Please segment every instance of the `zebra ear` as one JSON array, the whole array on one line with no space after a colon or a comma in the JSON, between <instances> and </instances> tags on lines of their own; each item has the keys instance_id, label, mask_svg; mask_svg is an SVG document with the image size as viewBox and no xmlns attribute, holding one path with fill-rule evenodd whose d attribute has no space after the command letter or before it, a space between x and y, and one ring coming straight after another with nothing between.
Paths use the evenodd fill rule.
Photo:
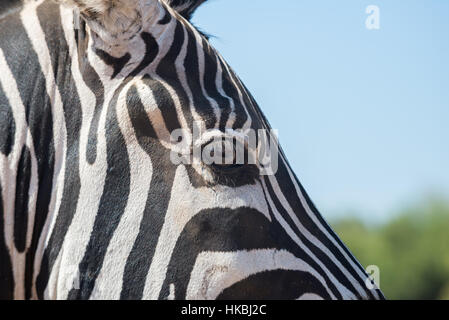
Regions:
<instances>
[{"instance_id":1,"label":"zebra ear","mask_svg":"<svg viewBox=\"0 0 449 320\"><path fill-rule=\"evenodd\" d=\"M207 0L164 0L169 6L175 10L181 15L188 20L190 20L192 16L195 11L200 5L206 1Z\"/></svg>"}]
</instances>

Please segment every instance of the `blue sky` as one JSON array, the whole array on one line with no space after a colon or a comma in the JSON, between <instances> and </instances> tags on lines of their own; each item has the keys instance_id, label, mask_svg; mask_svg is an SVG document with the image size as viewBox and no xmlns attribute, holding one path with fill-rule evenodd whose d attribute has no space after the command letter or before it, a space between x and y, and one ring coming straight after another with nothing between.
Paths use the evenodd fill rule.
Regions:
<instances>
[{"instance_id":1,"label":"blue sky","mask_svg":"<svg viewBox=\"0 0 449 320\"><path fill-rule=\"evenodd\" d=\"M419 201L429 194L436 193L449 198L449 0L370 1L348 0L343 1L327 0L210 0L195 14L194 23L203 30L215 36L211 41L248 86L274 128L278 129L280 141L294 170L312 198L325 217L335 218L348 212L355 212L365 219L377 221L385 220L399 209ZM369 30L364 26L367 15L365 10L368 5L377 5L380 10L380 30Z\"/></svg>"}]
</instances>

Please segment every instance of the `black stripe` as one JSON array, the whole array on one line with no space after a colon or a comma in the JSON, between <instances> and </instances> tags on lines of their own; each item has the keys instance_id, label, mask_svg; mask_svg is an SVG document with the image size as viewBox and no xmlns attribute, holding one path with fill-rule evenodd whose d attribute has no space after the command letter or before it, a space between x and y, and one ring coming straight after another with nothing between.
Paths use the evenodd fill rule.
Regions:
<instances>
[{"instance_id":1,"label":"black stripe","mask_svg":"<svg viewBox=\"0 0 449 320\"><path fill-rule=\"evenodd\" d=\"M110 242L124 212L130 192L130 169L129 156L127 151L126 142L121 132L116 108L118 98L126 84L130 81L154 60L158 52L158 46L156 41L150 33L142 33L141 36L146 45L146 53L143 59L139 65L125 80L114 93L114 96L109 105L106 120L106 144L108 169L103 191L90 239L83 258L79 265L80 281L79 289L75 288L71 289L68 295L68 299L89 299L100 271Z\"/></svg>"},{"instance_id":2,"label":"black stripe","mask_svg":"<svg viewBox=\"0 0 449 320\"><path fill-rule=\"evenodd\" d=\"M330 226L324 219L317 209L305 190L301 184L296 177L297 176L293 173L295 179L310 208L316 216L319 221L340 246L360 271L368 277L365 270L355 257ZM376 291L380 299L385 299L384 295L380 290L376 289ZM374 296L370 290L366 290L370 298L374 298ZM361 288L367 288L364 281ZM353 274L354 274L356 278L358 277L355 269Z\"/></svg>"},{"instance_id":3,"label":"black stripe","mask_svg":"<svg viewBox=\"0 0 449 320\"><path fill-rule=\"evenodd\" d=\"M247 113L247 118L249 114L249 118L250 117L252 121L251 126L254 129L259 129L263 128L263 123L260 119L257 112L254 111L253 100L250 94L245 87L239 77L235 74L233 70L231 70L231 74L234 80L242 95L243 102L245 106L245 109Z\"/></svg>"},{"instance_id":4,"label":"black stripe","mask_svg":"<svg viewBox=\"0 0 449 320\"><path fill-rule=\"evenodd\" d=\"M124 67L129 61L131 58L131 54L127 53L121 57L117 58L110 55L106 52L100 49L95 49L95 52L100 59L106 64L112 67L114 71L111 77L111 79L113 79L121 72Z\"/></svg>"},{"instance_id":5,"label":"black stripe","mask_svg":"<svg viewBox=\"0 0 449 320\"><path fill-rule=\"evenodd\" d=\"M213 109L210 103L204 95L200 84L199 61L197 45L197 42L193 32L190 28L186 26L188 41L186 57L184 63L187 82L192 94L193 106L205 123L206 129L210 129L214 128L217 120Z\"/></svg>"},{"instance_id":6,"label":"black stripe","mask_svg":"<svg viewBox=\"0 0 449 320\"><path fill-rule=\"evenodd\" d=\"M169 23L171 21L172 17L170 13L165 8L164 6L164 10L165 12L164 17L159 20L158 23L158 24L165 25Z\"/></svg>"},{"instance_id":7,"label":"black stripe","mask_svg":"<svg viewBox=\"0 0 449 320\"><path fill-rule=\"evenodd\" d=\"M275 179L279 182L279 186L282 194L283 194L291 208L295 208L294 214L302 225L317 239L321 242L323 246L329 250L341 264L354 278L362 288L365 288L365 279L358 276L357 272L348 260L343 255L339 249L335 245L318 227L310 217L303 206L299 198L299 196L286 168L279 155L279 164L278 169L275 175ZM320 258L329 268L334 275L347 287L358 296L358 292L349 280L333 262L328 259L326 254L322 253L312 242L308 246ZM292 220L293 229L299 234L301 234ZM369 290L363 290L372 298L374 298ZM317 212L315 216L319 216ZM287 218L290 215L286 214ZM318 250L313 250L314 247Z\"/></svg>"},{"instance_id":8,"label":"black stripe","mask_svg":"<svg viewBox=\"0 0 449 320\"><path fill-rule=\"evenodd\" d=\"M204 38L202 40L202 44L205 51L205 61L204 84L205 88L208 95L216 101L220 110L221 117L219 126L220 130L225 131L227 122L231 111L231 107L229 98L222 96L218 90L216 86L216 78L218 70L216 53L214 51Z\"/></svg>"},{"instance_id":9,"label":"black stripe","mask_svg":"<svg viewBox=\"0 0 449 320\"><path fill-rule=\"evenodd\" d=\"M301 192L304 196L309 207L318 219L320 224L325 228L330 235L340 246L346 253L357 267L361 271L365 274L366 272L361 265L356 259L346 246L336 234L326 221L324 219L314 204L309 197L302 185L296 177L296 175L292 172Z\"/></svg>"},{"instance_id":10,"label":"black stripe","mask_svg":"<svg viewBox=\"0 0 449 320\"><path fill-rule=\"evenodd\" d=\"M173 100L170 94L164 86L157 80L152 79L148 74L142 80L150 89L152 91L154 98L164 120L164 123L168 131L171 132L174 130L181 128L178 118L176 108ZM134 94L138 95L137 90ZM150 120L152 115L147 115L147 117L150 116Z\"/></svg>"},{"instance_id":11,"label":"black stripe","mask_svg":"<svg viewBox=\"0 0 449 320\"><path fill-rule=\"evenodd\" d=\"M324 299L331 299L323 285L314 277L310 273L302 271L284 270L274 270L259 273L252 275L245 279L234 284L230 287L223 290L216 300L291 300L296 299L307 293L311 293L316 294Z\"/></svg>"},{"instance_id":12,"label":"black stripe","mask_svg":"<svg viewBox=\"0 0 449 320\"><path fill-rule=\"evenodd\" d=\"M14 218L14 241L16 249L21 253L25 251L28 222L28 210L29 194L31 175L31 154L28 147L25 145L22 149L17 170L15 199Z\"/></svg>"},{"instance_id":13,"label":"black stripe","mask_svg":"<svg viewBox=\"0 0 449 320\"><path fill-rule=\"evenodd\" d=\"M26 296L29 296L35 253L39 239L47 217L52 191L55 152L53 138L53 117L50 98L47 94L45 77L40 67L38 57L22 24L18 12L6 17L0 21L0 46L4 52L9 67L17 83L21 98L25 108L26 118L33 140L37 160L38 180L38 189L33 233L30 247L27 253L25 277L26 285Z\"/></svg>"},{"instance_id":14,"label":"black stripe","mask_svg":"<svg viewBox=\"0 0 449 320\"><path fill-rule=\"evenodd\" d=\"M147 114L134 86L128 93L127 100L128 110L136 136L141 147L151 156L151 160L153 164L153 170L145 208L139 231L129 256L128 256L123 277L123 283L121 295L121 299L142 299L145 281L156 248L159 235L163 225L169 202L176 168L170 161L170 151L166 149L160 144L153 127L149 120Z\"/></svg>"},{"instance_id":15,"label":"black stripe","mask_svg":"<svg viewBox=\"0 0 449 320\"><path fill-rule=\"evenodd\" d=\"M317 250L313 244L309 241L300 233L298 231L293 222L289 216L285 211L279 202L270 183L266 177L264 177L267 188L268 194L269 195L265 194L265 199L268 195L272 200L273 204L275 208L279 213L288 225L294 232L303 243L308 248L312 251L327 268L330 268L322 260L323 255L318 252L319 255L317 256ZM318 263L307 254L292 240L289 240L293 242L293 247L289 248L295 255L299 257L311 266L316 272L322 276L329 288L338 300L343 298L341 294L334 283L330 279L328 275ZM286 237L290 238L285 229L280 224L277 219L274 215L271 208L269 208L270 214L273 223L278 224L281 230L282 234Z\"/></svg>"},{"instance_id":16,"label":"black stripe","mask_svg":"<svg viewBox=\"0 0 449 320\"><path fill-rule=\"evenodd\" d=\"M193 124L193 117L191 113L189 100L187 94L180 83L177 73L176 66L176 60L179 55L185 40L184 34L184 30L183 26L180 22L176 21L176 25L174 33L174 37L169 51L167 53L164 58L160 61L156 70L157 74L163 78L171 87L175 91L175 95L178 97L184 116L186 120L187 124Z\"/></svg>"},{"instance_id":17,"label":"black stripe","mask_svg":"<svg viewBox=\"0 0 449 320\"><path fill-rule=\"evenodd\" d=\"M95 96L95 104L94 111L90 126L89 128L88 141L86 148L86 160L91 165L95 163L97 155L97 138L99 119L104 106L104 87L99 76L95 70L91 65L88 58L88 46L89 38L86 29L86 24L84 20L80 20L80 29L75 30L75 39L78 51L78 63L83 80L88 87Z\"/></svg>"},{"instance_id":18,"label":"black stripe","mask_svg":"<svg viewBox=\"0 0 449 320\"><path fill-rule=\"evenodd\" d=\"M255 114L255 116L253 120L257 119L257 121L261 123L260 124L261 128L266 129L270 129L271 127L266 117L261 110L259 106L252 95L242 81L239 85L243 88L246 95L250 102L247 106L247 109L250 114ZM282 150L280 146L279 145L279 149L282 153Z\"/></svg>"},{"instance_id":19,"label":"black stripe","mask_svg":"<svg viewBox=\"0 0 449 320\"><path fill-rule=\"evenodd\" d=\"M324 245L337 257L364 289L365 287L364 279L360 279L357 273L346 258L344 258L339 249L318 229L305 212L301 214L296 214L301 223L318 238L322 241L322 238L326 239ZM363 274L367 274L365 271L357 260L338 237L316 208L306 192L297 178L294 172L291 170L293 177L296 181L309 206L321 224L344 250L349 257L349 258ZM279 168L284 172L282 177L277 177L277 180L283 182L279 184L291 207L296 208L298 207L304 209L299 201L297 192L291 192L295 190L292 180L286 171L284 166L280 164ZM245 94L249 100L247 105L250 112L254 112L257 115L254 117L262 122L262 126L267 129L271 128L270 124L260 109L254 98L243 83L240 82ZM280 155L286 160L286 157L280 145L278 146ZM365 290L369 298L374 298L373 293L369 290ZM294 204L291 203L292 196L296 200ZM378 289L377 291L380 297L384 296ZM279 164L283 163L280 156L279 160ZM305 222L304 223L303 219L310 220ZM279 175L279 171L278 169L277 175Z\"/></svg>"},{"instance_id":20,"label":"black stripe","mask_svg":"<svg viewBox=\"0 0 449 320\"><path fill-rule=\"evenodd\" d=\"M190 20L194 12L199 5L200 5L207 0L169 0L168 2L170 6L174 9L187 20ZM182 10L178 9L182 8Z\"/></svg>"},{"instance_id":21,"label":"black stripe","mask_svg":"<svg viewBox=\"0 0 449 320\"><path fill-rule=\"evenodd\" d=\"M166 277L160 294L159 299L166 299L169 294L169 288L170 284L175 284L175 299L185 299L187 286L197 257L202 251L214 251L227 252L240 250L263 249L279 249L283 248L278 240L275 229L268 219L261 213L253 209L241 207L235 210L224 208L220 208L204 210L195 215L187 224L178 239L167 270Z\"/></svg>"},{"instance_id":22,"label":"black stripe","mask_svg":"<svg viewBox=\"0 0 449 320\"><path fill-rule=\"evenodd\" d=\"M142 32L141 34L141 38L142 38L145 44L146 50L143 59L137 67L130 73L128 77L130 78L136 76L140 73L154 61L159 52L159 49L158 44L156 40L151 34L146 32Z\"/></svg>"},{"instance_id":23,"label":"black stripe","mask_svg":"<svg viewBox=\"0 0 449 320\"><path fill-rule=\"evenodd\" d=\"M89 299L97 278L101 269L108 246L123 214L126 206L130 190L130 170L129 157L127 152L126 143L120 129L116 111L117 101L123 87L122 85L116 92L109 106L106 121L107 162L108 166L107 173L98 211L96 215L94 224L90 239L86 248L84 256L79 265L80 281L79 289L73 288L69 291L68 299Z\"/></svg>"},{"instance_id":24,"label":"black stripe","mask_svg":"<svg viewBox=\"0 0 449 320\"><path fill-rule=\"evenodd\" d=\"M0 152L7 156L9 155L13 148L14 144L14 140L16 129L16 125L11 106L0 84Z\"/></svg>"},{"instance_id":25,"label":"black stripe","mask_svg":"<svg viewBox=\"0 0 449 320\"><path fill-rule=\"evenodd\" d=\"M233 84L233 80L232 76L228 71L225 64L220 60L220 63L222 67L222 77L223 89L227 96L233 99L234 105L235 121L232 129L241 129L246 121L248 117L245 111L245 109L240 100L238 90L237 92L237 87Z\"/></svg>"},{"instance_id":26,"label":"black stripe","mask_svg":"<svg viewBox=\"0 0 449 320\"><path fill-rule=\"evenodd\" d=\"M80 190L79 155L79 147L80 131L82 119L82 111L79 97L73 76L71 72L72 61L69 53L69 49L65 39L61 18L59 15L59 10L54 10L54 7L46 2L37 10L40 23L44 30L47 44L50 53L52 65L55 71L56 81L62 99L67 138L66 160L64 179L64 187L59 210L52 233L44 252L41 268L37 281L38 294L41 299L43 296L43 291L47 284L49 275L54 265L56 259L60 251L66 234L75 214ZM28 267L29 272L26 279L27 298L29 298L31 293L32 277L32 260L31 258ZM54 37L55 35L59 35L55 41ZM49 21L55 22L48 25ZM58 15L56 20L54 15Z\"/></svg>"}]
</instances>

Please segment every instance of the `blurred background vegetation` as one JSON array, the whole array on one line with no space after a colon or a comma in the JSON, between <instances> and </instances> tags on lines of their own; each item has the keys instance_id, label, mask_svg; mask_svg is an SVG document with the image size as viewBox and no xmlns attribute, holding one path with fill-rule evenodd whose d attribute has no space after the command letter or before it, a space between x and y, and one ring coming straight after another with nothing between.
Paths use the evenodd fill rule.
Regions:
<instances>
[{"instance_id":1,"label":"blurred background vegetation","mask_svg":"<svg viewBox=\"0 0 449 320\"><path fill-rule=\"evenodd\" d=\"M378 225L370 226L358 218L344 217L331 223L334 229L359 260L363 266L376 265L380 268L380 287L388 299L449 299L449 202L436 198L432 198L398 213L388 222Z\"/></svg>"}]
</instances>

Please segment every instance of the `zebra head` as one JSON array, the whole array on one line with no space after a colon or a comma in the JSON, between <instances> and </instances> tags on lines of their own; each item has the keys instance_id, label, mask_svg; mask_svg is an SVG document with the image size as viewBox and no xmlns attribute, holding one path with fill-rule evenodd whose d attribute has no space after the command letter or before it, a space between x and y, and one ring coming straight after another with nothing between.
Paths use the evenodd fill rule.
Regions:
<instances>
[{"instance_id":1,"label":"zebra head","mask_svg":"<svg viewBox=\"0 0 449 320\"><path fill-rule=\"evenodd\" d=\"M67 138L62 142L55 138L55 168L63 168L66 174L53 183L62 190L52 203L37 244L35 286L38 297L91 298L207 299L284 298L363 299L382 298L382 292L371 286L364 270L320 215L291 169L278 144L278 140L252 96L233 71L209 42L188 20L203 0L59 0L65 4L60 7L46 2L32 5L29 15L50 17L50 11L55 10L63 36L64 45L71 59L64 68L53 63L53 68L67 74L63 85L58 85L64 112L52 115L64 134L54 136ZM64 270L72 270L78 280L63 288ZM49 49L52 56L51 37L43 27ZM26 32L33 33L32 26Z\"/></svg>"}]
</instances>

